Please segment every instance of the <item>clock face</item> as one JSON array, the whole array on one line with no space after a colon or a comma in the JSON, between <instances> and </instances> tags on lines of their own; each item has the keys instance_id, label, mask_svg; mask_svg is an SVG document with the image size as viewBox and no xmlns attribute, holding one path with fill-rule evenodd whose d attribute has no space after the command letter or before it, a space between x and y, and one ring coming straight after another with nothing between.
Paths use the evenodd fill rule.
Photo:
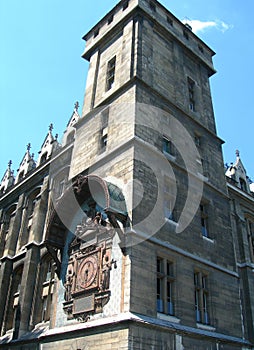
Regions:
<instances>
[{"instance_id":1,"label":"clock face","mask_svg":"<svg viewBox=\"0 0 254 350\"><path fill-rule=\"evenodd\" d=\"M98 268L98 263L96 257L92 256L90 256L85 258L83 262L81 264L78 271L78 283L81 288L85 289L89 287L92 287L96 277Z\"/></svg>"}]
</instances>

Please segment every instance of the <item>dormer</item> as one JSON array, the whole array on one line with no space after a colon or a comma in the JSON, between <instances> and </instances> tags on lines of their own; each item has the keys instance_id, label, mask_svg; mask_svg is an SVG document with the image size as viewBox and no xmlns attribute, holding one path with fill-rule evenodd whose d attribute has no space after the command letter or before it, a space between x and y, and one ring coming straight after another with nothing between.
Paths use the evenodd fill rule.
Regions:
<instances>
[{"instance_id":1,"label":"dormer","mask_svg":"<svg viewBox=\"0 0 254 350\"><path fill-rule=\"evenodd\" d=\"M249 193L251 192L249 179L246 172L245 168L240 158L240 153L237 149L236 154L236 159L235 163L231 163L229 167L228 167L225 175L229 178L233 180L234 184L243 191Z\"/></svg>"},{"instance_id":2,"label":"dormer","mask_svg":"<svg viewBox=\"0 0 254 350\"><path fill-rule=\"evenodd\" d=\"M15 171L11 170L12 161L10 160L8 164L8 167L1 181L0 186L0 194L1 194L5 193L7 189L13 185L15 180L14 176L14 172Z\"/></svg>"},{"instance_id":3,"label":"dormer","mask_svg":"<svg viewBox=\"0 0 254 350\"><path fill-rule=\"evenodd\" d=\"M15 180L15 184L16 184L20 181L32 170L36 167L36 163L33 158L34 156L34 154L30 154L31 145L30 142L27 146L27 150L23 158L17 171L17 175Z\"/></svg>"},{"instance_id":4,"label":"dormer","mask_svg":"<svg viewBox=\"0 0 254 350\"><path fill-rule=\"evenodd\" d=\"M38 165L40 165L44 163L49 159L51 158L53 152L57 150L60 146L60 145L57 139L58 137L57 133L55 136L55 138L52 133L53 128L53 124L50 124L49 129L49 130L46 136L39 152L38 163Z\"/></svg>"},{"instance_id":5,"label":"dormer","mask_svg":"<svg viewBox=\"0 0 254 350\"><path fill-rule=\"evenodd\" d=\"M75 130L74 126L80 118L80 116L78 110L79 106L79 102L77 101L74 106L74 109L72 114L67 124L66 129L64 132L63 139L63 146L68 144L72 142L74 139L75 134Z\"/></svg>"}]
</instances>

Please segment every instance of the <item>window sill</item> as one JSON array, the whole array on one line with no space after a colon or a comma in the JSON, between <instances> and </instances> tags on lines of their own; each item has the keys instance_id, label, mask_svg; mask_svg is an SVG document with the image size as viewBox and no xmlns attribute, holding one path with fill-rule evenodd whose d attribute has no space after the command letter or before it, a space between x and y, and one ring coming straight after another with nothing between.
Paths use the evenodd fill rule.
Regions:
<instances>
[{"instance_id":1,"label":"window sill","mask_svg":"<svg viewBox=\"0 0 254 350\"><path fill-rule=\"evenodd\" d=\"M214 239L207 237L202 235L202 238L206 241L211 243L214 244Z\"/></svg>"},{"instance_id":2,"label":"window sill","mask_svg":"<svg viewBox=\"0 0 254 350\"><path fill-rule=\"evenodd\" d=\"M165 216L165 222L171 224L175 226L178 226L178 223L172 219L166 218Z\"/></svg>"},{"instance_id":3,"label":"window sill","mask_svg":"<svg viewBox=\"0 0 254 350\"><path fill-rule=\"evenodd\" d=\"M209 331L214 331L216 330L214 326L213 328L212 326L200 323L195 324L197 325L197 328Z\"/></svg>"},{"instance_id":4,"label":"window sill","mask_svg":"<svg viewBox=\"0 0 254 350\"><path fill-rule=\"evenodd\" d=\"M176 156L173 155L165 151L163 151L163 153L166 157L168 160L175 162L176 160Z\"/></svg>"},{"instance_id":5,"label":"window sill","mask_svg":"<svg viewBox=\"0 0 254 350\"><path fill-rule=\"evenodd\" d=\"M180 319L174 316L165 314L163 313L157 312L157 318L161 320L167 321L175 323L180 323Z\"/></svg>"}]
</instances>

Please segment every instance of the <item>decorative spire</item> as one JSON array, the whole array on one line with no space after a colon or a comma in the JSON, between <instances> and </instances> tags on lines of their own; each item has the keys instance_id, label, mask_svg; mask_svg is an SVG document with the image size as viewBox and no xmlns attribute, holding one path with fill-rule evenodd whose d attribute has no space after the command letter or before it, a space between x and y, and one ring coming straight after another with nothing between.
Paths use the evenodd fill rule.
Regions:
<instances>
[{"instance_id":1,"label":"decorative spire","mask_svg":"<svg viewBox=\"0 0 254 350\"><path fill-rule=\"evenodd\" d=\"M74 105L74 109L77 113L78 112L79 104L79 103L77 100Z\"/></svg>"},{"instance_id":2,"label":"decorative spire","mask_svg":"<svg viewBox=\"0 0 254 350\"><path fill-rule=\"evenodd\" d=\"M52 122L49 126L49 131L52 132L53 128L54 128Z\"/></svg>"},{"instance_id":3,"label":"decorative spire","mask_svg":"<svg viewBox=\"0 0 254 350\"><path fill-rule=\"evenodd\" d=\"M31 148L31 143L28 143L27 148L28 153L29 152Z\"/></svg>"},{"instance_id":4,"label":"decorative spire","mask_svg":"<svg viewBox=\"0 0 254 350\"><path fill-rule=\"evenodd\" d=\"M239 157L240 155L240 151L238 150L236 150L236 156Z\"/></svg>"},{"instance_id":5,"label":"decorative spire","mask_svg":"<svg viewBox=\"0 0 254 350\"><path fill-rule=\"evenodd\" d=\"M8 168L11 169L12 161L11 159L8 163Z\"/></svg>"}]
</instances>

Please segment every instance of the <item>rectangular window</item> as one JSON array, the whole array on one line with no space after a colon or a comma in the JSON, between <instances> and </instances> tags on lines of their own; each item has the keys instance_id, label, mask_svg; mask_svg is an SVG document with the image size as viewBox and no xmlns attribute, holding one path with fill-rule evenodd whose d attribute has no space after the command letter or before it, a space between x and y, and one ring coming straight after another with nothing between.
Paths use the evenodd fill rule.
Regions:
<instances>
[{"instance_id":1,"label":"rectangular window","mask_svg":"<svg viewBox=\"0 0 254 350\"><path fill-rule=\"evenodd\" d=\"M108 129L107 127L102 129L101 140L101 148L104 149L106 148L108 140Z\"/></svg>"},{"instance_id":2,"label":"rectangular window","mask_svg":"<svg viewBox=\"0 0 254 350\"><path fill-rule=\"evenodd\" d=\"M173 25L173 21L168 15L167 18L167 23L169 23L172 27Z\"/></svg>"},{"instance_id":3,"label":"rectangular window","mask_svg":"<svg viewBox=\"0 0 254 350\"><path fill-rule=\"evenodd\" d=\"M155 12L156 12L156 8L155 4L151 1L150 1L149 5L152 11Z\"/></svg>"},{"instance_id":4,"label":"rectangular window","mask_svg":"<svg viewBox=\"0 0 254 350\"><path fill-rule=\"evenodd\" d=\"M246 181L244 179L240 178L239 181L240 186L241 190L247 192L247 188Z\"/></svg>"},{"instance_id":5,"label":"rectangular window","mask_svg":"<svg viewBox=\"0 0 254 350\"><path fill-rule=\"evenodd\" d=\"M201 53L202 52L203 54L204 50L203 47L200 45L198 45L198 47Z\"/></svg>"},{"instance_id":6,"label":"rectangular window","mask_svg":"<svg viewBox=\"0 0 254 350\"><path fill-rule=\"evenodd\" d=\"M52 260L48 260L50 261L46 261L43 267L44 270L42 274L42 282L41 289L42 287L41 296L41 320L39 321L48 321L50 318L50 314L52 302L52 298L54 282L54 265Z\"/></svg>"},{"instance_id":7,"label":"rectangular window","mask_svg":"<svg viewBox=\"0 0 254 350\"><path fill-rule=\"evenodd\" d=\"M170 220L175 221L176 217L175 201L175 197L173 191L175 189L174 182L171 181L170 177L166 176L164 176L164 186L163 190L164 194L164 217Z\"/></svg>"},{"instance_id":8,"label":"rectangular window","mask_svg":"<svg viewBox=\"0 0 254 350\"><path fill-rule=\"evenodd\" d=\"M108 25L112 23L114 18L114 17L115 16L111 15L108 20Z\"/></svg>"},{"instance_id":9,"label":"rectangular window","mask_svg":"<svg viewBox=\"0 0 254 350\"><path fill-rule=\"evenodd\" d=\"M65 179L61 179L59 182L58 187L58 194L59 198L64 192L65 184Z\"/></svg>"},{"instance_id":10,"label":"rectangular window","mask_svg":"<svg viewBox=\"0 0 254 350\"><path fill-rule=\"evenodd\" d=\"M100 29L99 28L95 30L97 31L94 32L94 38L96 38L99 34Z\"/></svg>"},{"instance_id":11,"label":"rectangular window","mask_svg":"<svg viewBox=\"0 0 254 350\"><path fill-rule=\"evenodd\" d=\"M207 205L203 204L200 204L200 214L201 228L202 236L209 238L208 223L208 218L207 209Z\"/></svg>"},{"instance_id":12,"label":"rectangular window","mask_svg":"<svg viewBox=\"0 0 254 350\"><path fill-rule=\"evenodd\" d=\"M205 324L209 324L208 300L208 289L207 282L208 276L200 272L195 272L194 275L194 281L195 293L194 291L195 308L196 322Z\"/></svg>"},{"instance_id":13,"label":"rectangular window","mask_svg":"<svg viewBox=\"0 0 254 350\"><path fill-rule=\"evenodd\" d=\"M192 79L188 77L188 84L189 100L189 107L191 111L195 111L195 96L194 91L195 87L195 83Z\"/></svg>"},{"instance_id":14,"label":"rectangular window","mask_svg":"<svg viewBox=\"0 0 254 350\"><path fill-rule=\"evenodd\" d=\"M106 85L106 91L110 90L113 87L115 79L115 74L116 60L116 56L114 56L108 63L107 68Z\"/></svg>"},{"instance_id":15,"label":"rectangular window","mask_svg":"<svg viewBox=\"0 0 254 350\"><path fill-rule=\"evenodd\" d=\"M164 152L173 156L174 156L173 145L172 143L167 137L163 137L163 152Z\"/></svg>"},{"instance_id":16,"label":"rectangular window","mask_svg":"<svg viewBox=\"0 0 254 350\"><path fill-rule=\"evenodd\" d=\"M185 29L183 32L184 37L188 40L189 40L189 35L187 31Z\"/></svg>"},{"instance_id":17,"label":"rectangular window","mask_svg":"<svg viewBox=\"0 0 254 350\"><path fill-rule=\"evenodd\" d=\"M123 4L123 9L122 7L123 11L127 9L129 5L129 0L126 0Z\"/></svg>"},{"instance_id":18,"label":"rectangular window","mask_svg":"<svg viewBox=\"0 0 254 350\"><path fill-rule=\"evenodd\" d=\"M101 133L100 146L102 151L105 151L107 145L108 139L108 122L109 112L109 108L106 108L106 109L102 111L101 116Z\"/></svg>"},{"instance_id":19,"label":"rectangular window","mask_svg":"<svg viewBox=\"0 0 254 350\"><path fill-rule=\"evenodd\" d=\"M175 279L174 274L173 263L169 260L158 257L157 260L157 312L164 313L170 315L174 315L174 298L173 300L174 292L174 285Z\"/></svg>"},{"instance_id":20,"label":"rectangular window","mask_svg":"<svg viewBox=\"0 0 254 350\"><path fill-rule=\"evenodd\" d=\"M251 220L246 220L247 225L248 237L249 242L250 256L252 262L254 262L254 222L250 221Z\"/></svg>"},{"instance_id":21,"label":"rectangular window","mask_svg":"<svg viewBox=\"0 0 254 350\"><path fill-rule=\"evenodd\" d=\"M201 136L197 134L195 134L194 137L194 141L197 147L200 147L201 145Z\"/></svg>"}]
</instances>

